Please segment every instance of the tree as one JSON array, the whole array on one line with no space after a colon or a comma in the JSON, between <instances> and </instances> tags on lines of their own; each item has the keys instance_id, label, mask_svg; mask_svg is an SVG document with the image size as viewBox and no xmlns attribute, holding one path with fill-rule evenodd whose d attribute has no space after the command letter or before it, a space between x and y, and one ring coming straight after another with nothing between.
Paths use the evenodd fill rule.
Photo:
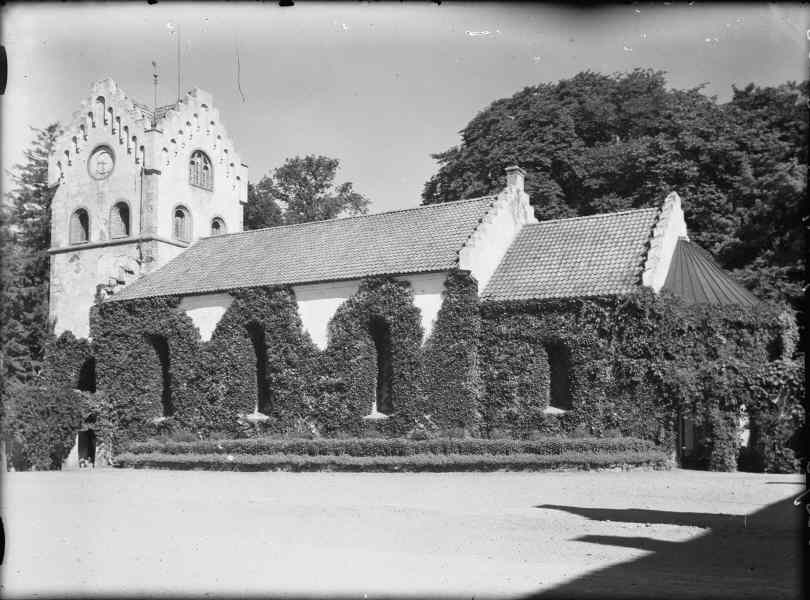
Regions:
<instances>
[{"instance_id":1,"label":"tree","mask_svg":"<svg viewBox=\"0 0 810 600\"><path fill-rule=\"evenodd\" d=\"M761 299L789 301L803 317L804 233L801 226L802 204L806 191L808 135L808 101L810 82L787 83L774 87L734 89L732 101L722 104L702 93L701 87L684 90L667 89L664 72L640 69L610 76L587 71L560 82L524 88L511 97L497 100L473 118L461 132L461 144L435 156L440 170L423 186L424 205L495 193L503 187L503 169L517 163L527 171L526 184L537 217L541 220L661 205L668 191L676 190L682 199L691 238L709 251Z\"/></svg>"},{"instance_id":2,"label":"tree","mask_svg":"<svg viewBox=\"0 0 810 600\"><path fill-rule=\"evenodd\" d=\"M248 198L247 203L244 208L244 228L250 230L276 226L284 223L282 212L278 205L273 198L272 191L267 189L267 183L273 181L266 177L256 185L248 183Z\"/></svg>"},{"instance_id":3,"label":"tree","mask_svg":"<svg viewBox=\"0 0 810 600\"><path fill-rule=\"evenodd\" d=\"M323 156L308 155L302 158L297 156L289 159L270 176L265 176L254 186L249 186L248 204L245 208L245 229L253 229L280 224L291 224L330 219L346 215L365 214L368 209L369 200L353 190L352 183L348 182L338 185L334 183L340 160Z\"/></svg>"},{"instance_id":4,"label":"tree","mask_svg":"<svg viewBox=\"0 0 810 600\"><path fill-rule=\"evenodd\" d=\"M35 129L36 138L25 152L26 163L16 165L9 173L15 187L8 193L2 207L2 223L0 227L0 242L2 246L2 280L0 284L0 343L2 350L2 375L6 381L27 382L38 373L49 332L48 316L49 258L47 251L50 246L50 211L53 192L47 185L48 158L54 143L60 132L59 125L55 123L41 130Z\"/></svg>"}]
</instances>

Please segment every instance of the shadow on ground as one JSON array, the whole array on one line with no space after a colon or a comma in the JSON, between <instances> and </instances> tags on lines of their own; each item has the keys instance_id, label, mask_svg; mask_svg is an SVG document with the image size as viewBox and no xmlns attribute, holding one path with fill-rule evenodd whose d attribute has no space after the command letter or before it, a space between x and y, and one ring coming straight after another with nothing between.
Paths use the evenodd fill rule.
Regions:
<instances>
[{"instance_id":1,"label":"shadow on ground","mask_svg":"<svg viewBox=\"0 0 810 600\"><path fill-rule=\"evenodd\" d=\"M795 506L789 497L746 516L703 513L691 513L633 509L608 509L553 505L540 505L535 508L546 510L561 510L595 520L648 524L666 524L707 528L706 533L685 542L673 542L641 537L587 535L573 538L579 542L638 548L651 553L638 559L595 571L546 591L527 597L534 599L569 598L722 598L781 599L802 597L801 583L803 506Z\"/></svg>"}]
</instances>

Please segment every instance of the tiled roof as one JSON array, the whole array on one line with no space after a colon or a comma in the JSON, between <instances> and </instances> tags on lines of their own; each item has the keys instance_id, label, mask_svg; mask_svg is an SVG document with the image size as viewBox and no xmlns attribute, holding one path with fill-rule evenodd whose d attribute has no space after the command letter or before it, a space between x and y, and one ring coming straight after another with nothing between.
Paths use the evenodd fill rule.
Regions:
<instances>
[{"instance_id":1,"label":"tiled roof","mask_svg":"<svg viewBox=\"0 0 810 600\"><path fill-rule=\"evenodd\" d=\"M659 212L656 207L615 213L548 221L524 226L507 252L484 291L483 298L489 300L543 299L617 294L628 293L638 289L649 240Z\"/></svg>"},{"instance_id":2,"label":"tiled roof","mask_svg":"<svg viewBox=\"0 0 810 600\"><path fill-rule=\"evenodd\" d=\"M287 284L360 278L372 275L438 271L450 269L457 265L459 251L492 206L496 197L485 197L392 212L256 230L204 238L158 270L135 281L107 300L112 301L155 296L192 294L255 286Z\"/></svg>"},{"instance_id":3,"label":"tiled roof","mask_svg":"<svg viewBox=\"0 0 810 600\"><path fill-rule=\"evenodd\" d=\"M663 289L671 292L691 303L704 303L725 305L732 304L751 306L760 303L756 297L731 278L731 276L718 265L708 252L688 240L681 238L677 243L668 274Z\"/></svg>"}]
</instances>

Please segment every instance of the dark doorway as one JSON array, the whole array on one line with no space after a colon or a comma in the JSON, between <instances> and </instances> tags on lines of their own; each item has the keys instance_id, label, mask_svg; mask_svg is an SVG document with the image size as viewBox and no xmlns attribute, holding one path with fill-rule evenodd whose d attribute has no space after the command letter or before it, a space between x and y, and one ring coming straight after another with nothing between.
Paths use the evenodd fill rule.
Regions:
<instances>
[{"instance_id":1,"label":"dark doorway","mask_svg":"<svg viewBox=\"0 0 810 600\"><path fill-rule=\"evenodd\" d=\"M691 469L708 470L710 460L709 449L704 442L712 436L707 435L706 428L700 424L696 422L694 414L681 414L679 421L679 429L678 434L679 448L680 468Z\"/></svg>"},{"instance_id":2,"label":"dark doorway","mask_svg":"<svg viewBox=\"0 0 810 600\"><path fill-rule=\"evenodd\" d=\"M171 392L170 357L169 347L166 338L160 335L147 335L146 339L154 349L158 357L161 366L162 386L161 396L162 412L162 416L169 417L174 414L174 409L172 401Z\"/></svg>"},{"instance_id":3,"label":"dark doorway","mask_svg":"<svg viewBox=\"0 0 810 600\"><path fill-rule=\"evenodd\" d=\"M559 343L553 343L546 346L547 355L549 367L549 403L551 407L563 410L569 410L571 407L571 402L569 386L569 378L570 362L568 350Z\"/></svg>"},{"instance_id":4,"label":"dark doorway","mask_svg":"<svg viewBox=\"0 0 810 600\"><path fill-rule=\"evenodd\" d=\"M369 332L374 343L376 351L376 373L375 406L377 413L390 414L393 409L391 386L393 371L391 352L391 345L390 328L384 320L379 318L373 318L370 323Z\"/></svg>"},{"instance_id":5,"label":"dark doorway","mask_svg":"<svg viewBox=\"0 0 810 600\"><path fill-rule=\"evenodd\" d=\"M80 367L78 375L76 388L83 391L95 393L96 389L96 365L94 357L88 357Z\"/></svg>"},{"instance_id":6,"label":"dark doorway","mask_svg":"<svg viewBox=\"0 0 810 600\"><path fill-rule=\"evenodd\" d=\"M263 414L269 414L270 408L270 395L267 377L267 354L265 332L263 327L258 322L251 322L246 327L248 335L252 343L256 360L256 367L257 411Z\"/></svg>"},{"instance_id":7,"label":"dark doorway","mask_svg":"<svg viewBox=\"0 0 810 600\"><path fill-rule=\"evenodd\" d=\"M80 431L78 435L78 457L80 466L94 466L96 453L96 437L95 432L91 429L83 431Z\"/></svg>"}]
</instances>

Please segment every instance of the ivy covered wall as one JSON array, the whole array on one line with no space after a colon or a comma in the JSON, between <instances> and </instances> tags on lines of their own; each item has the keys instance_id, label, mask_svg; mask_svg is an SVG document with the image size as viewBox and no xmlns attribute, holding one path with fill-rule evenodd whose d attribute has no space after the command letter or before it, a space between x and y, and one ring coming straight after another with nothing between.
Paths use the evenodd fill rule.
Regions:
<instances>
[{"instance_id":1,"label":"ivy covered wall","mask_svg":"<svg viewBox=\"0 0 810 600\"><path fill-rule=\"evenodd\" d=\"M745 382L767 366L776 387L796 379L798 363L791 361L790 325L780 307L764 305L754 309L683 304L674 297L646 292L630 296L521 302L491 302L482 304L482 372L485 388L485 423L489 434L504 430L516 437L535 430L551 433L585 433L598 436L621 434L650 439L674 449L682 416L695 423L702 453L701 465L723 470L735 469L739 445L736 426L743 410L756 403ZM567 405L564 411L547 411L553 396L555 360L562 362ZM784 397L797 406L801 397L791 393Z\"/></svg>"},{"instance_id":2,"label":"ivy covered wall","mask_svg":"<svg viewBox=\"0 0 810 600\"><path fill-rule=\"evenodd\" d=\"M291 287L239 289L208 342L203 342L191 319L179 307L179 297L103 303L94 308L91 320L92 344L64 333L51 347L48 379L55 385L75 386L90 357L95 359L95 404L104 414L105 444L145 439L169 429L198 437L279 434L332 436L432 434L524 438L540 434L635 436L675 448L682 415L695 422L702 466L725 470L737 466L737 421L745 405L752 417L752 444L760 450L748 461L756 468L784 468L797 458L786 449L803 423L803 372L793 358L796 325L776 306L754 309L684 306L674 298L644 293L630 296L546 301L479 303L475 279L460 270L448 275L442 305L430 336L423 342L421 318L409 283L389 277L368 278L331 318L327 348L319 351L303 328Z\"/></svg>"}]
</instances>

